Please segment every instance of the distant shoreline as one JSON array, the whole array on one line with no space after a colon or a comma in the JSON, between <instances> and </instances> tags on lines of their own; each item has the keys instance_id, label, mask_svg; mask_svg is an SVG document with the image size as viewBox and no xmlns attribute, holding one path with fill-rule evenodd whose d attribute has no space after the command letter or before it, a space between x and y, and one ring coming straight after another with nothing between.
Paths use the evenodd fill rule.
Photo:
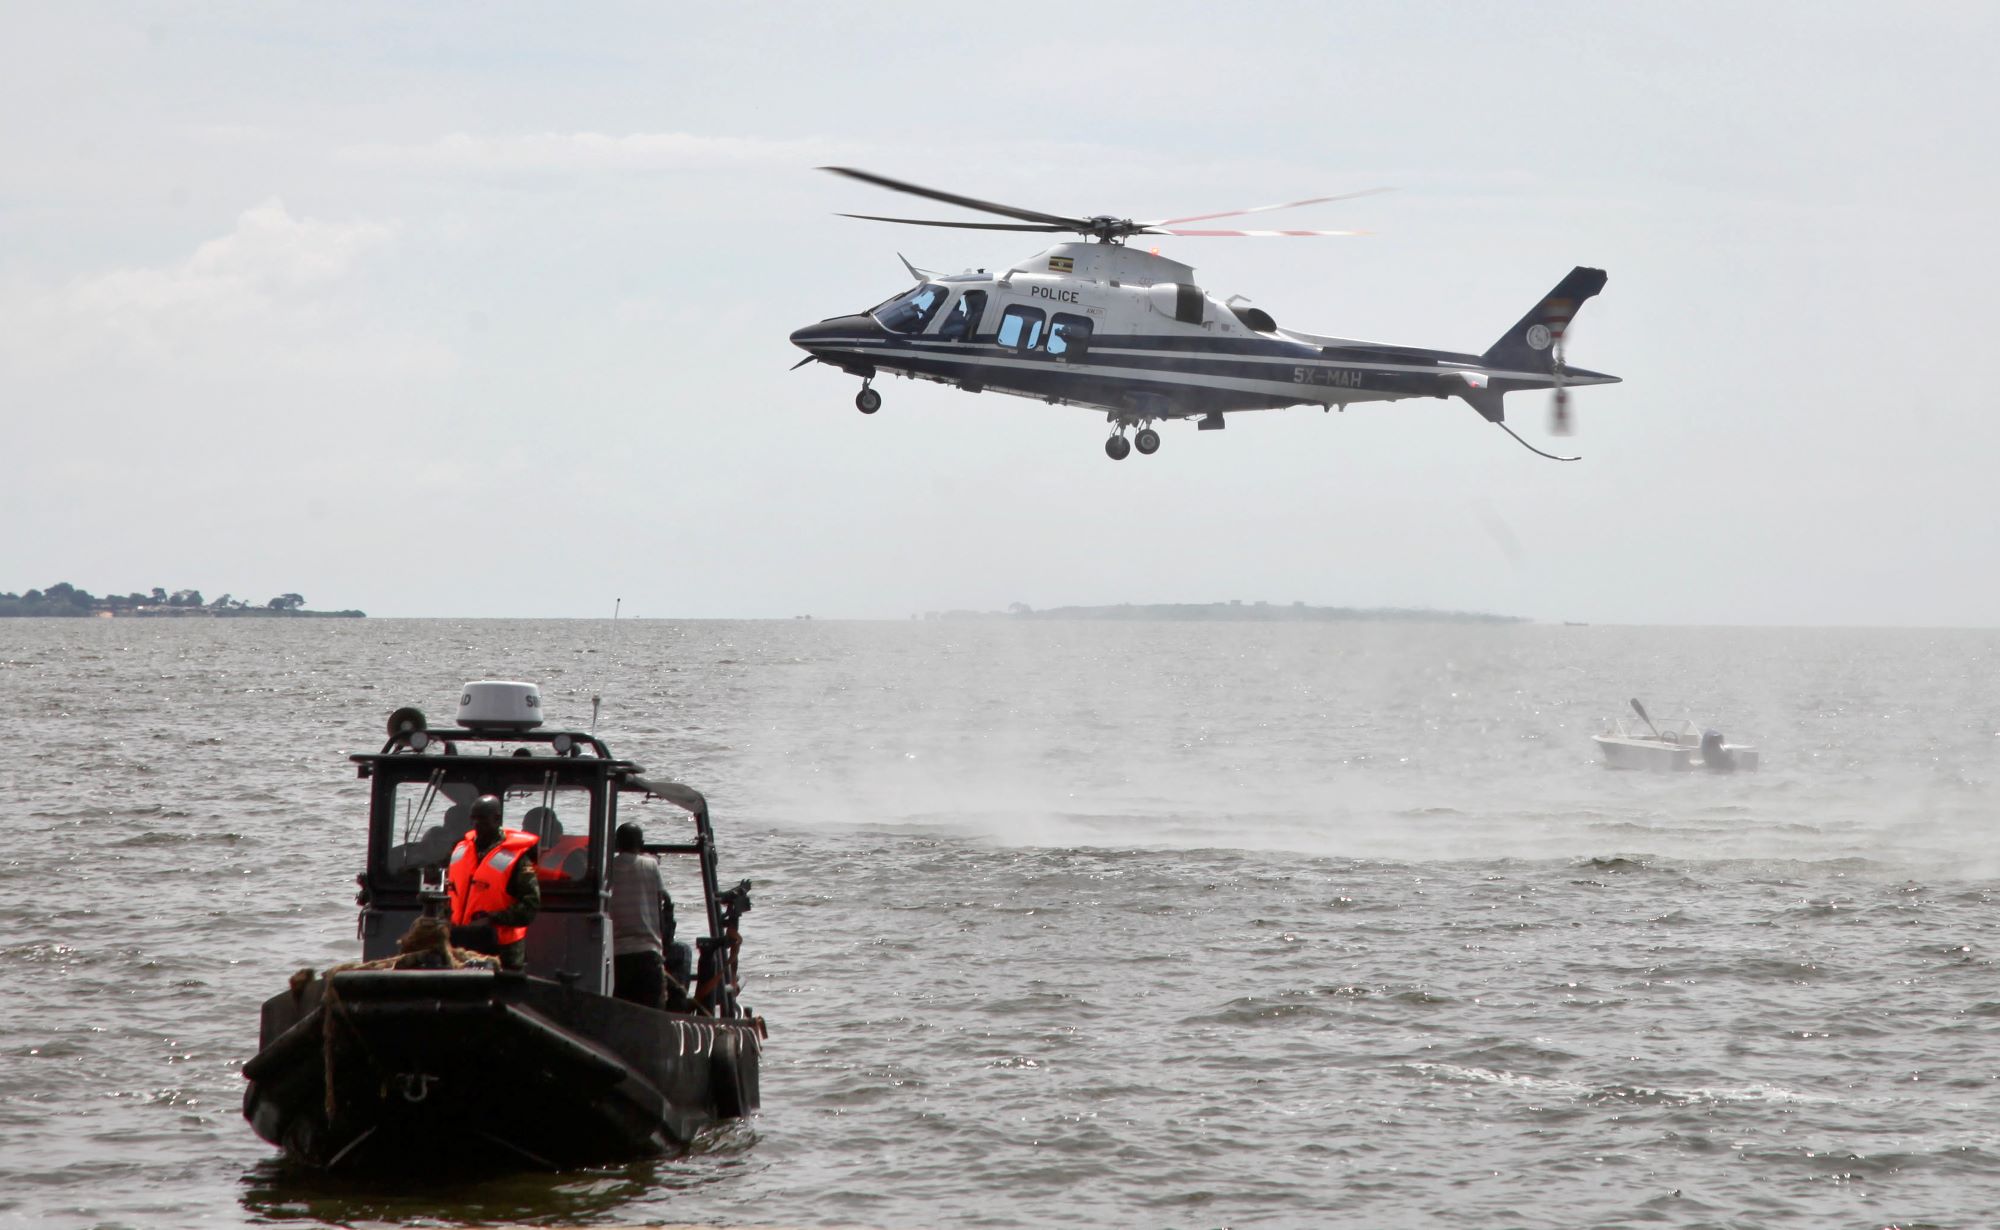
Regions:
<instances>
[{"instance_id":1,"label":"distant shoreline","mask_svg":"<svg viewBox=\"0 0 2000 1230\"><path fill-rule=\"evenodd\" d=\"M209 603L197 589L171 591L156 586L150 593L136 591L126 594L95 595L62 581L43 590L32 589L20 594L0 591L0 617L75 618L365 618L365 612L353 609L323 611L305 609L305 599L297 593L284 593L259 604L240 600L227 593Z\"/></svg>"},{"instance_id":2,"label":"distant shoreline","mask_svg":"<svg viewBox=\"0 0 2000 1230\"><path fill-rule=\"evenodd\" d=\"M264 608L247 607L222 610L203 608L84 608L65 611L39 609L35 610L0 609L0 618L88 618L199 619L270 618L284 619L365 618L367 614L360 610L321 611L315 610L279 610Z\"/></svg>"},{"instance_id":3,"label":"distant shoreline","mask_svg":"<svg viewBox=\"0 0 2000 1230\"><path fill-rule=\"evenodd\" d=\"M959 610L924 613L925 620L1041 620L1195 622L1352 622L1527 623L1526 617L1477 612L1441 611L1417 608L1362 608L1313 606L1300 602L1285 604L1233 601L1208 603L1120 604L1101 606L1064 606L1038 610L1019 603L1002 612Z\"/></svg>"}]
</instances>

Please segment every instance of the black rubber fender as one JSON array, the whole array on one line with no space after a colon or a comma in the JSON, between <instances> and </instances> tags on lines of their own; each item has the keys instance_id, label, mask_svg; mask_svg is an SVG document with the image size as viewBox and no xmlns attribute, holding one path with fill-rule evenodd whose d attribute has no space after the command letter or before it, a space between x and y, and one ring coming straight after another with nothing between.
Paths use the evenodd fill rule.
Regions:
<instances>
[{"instance_id":1,"label":"black rubber fender","mask_svg":"<svg viewBox=\"0 0 2000 1230\"><path fill-rule=\"evenodd\" d=\"M712 1053L709 1068L710 1093L718 1119L741 1118L745 1112L745 1103L740 1066L733 1048L717 1045Z\"/></svg>"}]
</instances>

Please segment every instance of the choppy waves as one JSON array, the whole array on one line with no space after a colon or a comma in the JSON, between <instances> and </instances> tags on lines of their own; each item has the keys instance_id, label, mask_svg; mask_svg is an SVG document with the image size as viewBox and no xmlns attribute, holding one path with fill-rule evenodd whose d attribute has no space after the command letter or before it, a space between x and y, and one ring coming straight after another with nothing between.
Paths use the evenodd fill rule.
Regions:
<instances>
[{"instance_id":1,"label":"choppy waves","mask_svg":"<svg viewBox=\"0 0 2000 1230\"><path fill-rule=\"evenodd\" d=\"M1997 730L1978 672L1996 646L1978 634L1828 634L1394 626L642 624L460 623L136 624L14 620L30 643L7 651L0 740L34 753L0 762L18 841L0 860L0 1219L23 1224L629 1222L886 1226L1978 1226L2000 1205L2000 926L1995 923ZM448 701L463 677L539 678L551 711L588 724L588 695L602 690L613 747L710 792L729 876L754 877L745 997L771 1021L761 1117L716 1133L684 1158L557 1176L356 1186L287 1171L240 1119L241 1065L255 1046L257 1005L294 969L351 956L362 799L343 754L373 747L388 707ZM1587 746L1596 720L1633 691L1692 704L1765 746L1766 772L1732 780L1605 774Z\"/></svg>"}]
</instances>

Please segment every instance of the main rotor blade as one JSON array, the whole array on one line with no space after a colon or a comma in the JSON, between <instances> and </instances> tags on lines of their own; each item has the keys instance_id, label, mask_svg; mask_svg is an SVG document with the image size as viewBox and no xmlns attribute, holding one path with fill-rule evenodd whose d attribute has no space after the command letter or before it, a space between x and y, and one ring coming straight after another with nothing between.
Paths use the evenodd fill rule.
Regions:
<instances>
[{"instance_id":1,"label":"main rotor blade","mask_svg":"<svg viewBox=\"0 0 2000 1230\"><path fill-rule=\"evenodd\" d=\"M1356 236L1369 234L1370 232L1355 230L1254 230L1232 229L1197 229L1148 227L1140 234L1162 234L1186 237L1305 237L1328 236Z\"/></svg>"},{"instance_id":2,"label":"main rotor blade","mask_svg":"<svg viewBox=\"0 0 2000 1230\"><path fill-rule=\"evenodd\" d=\"M968 229L977 229L1009 231L1050 232L1068 232L1078 228L1065 225L1048 225L1021 223L986 223L913 219L840 213L836 216L901 224Z\"/></svg>"},{"instance_id":3,"label":"main rotor blade","mask_svg":"<svg viewBox=\"0 0 2000 1230\"><path fill-rule=\"evenodd\" d=\"M1352 199L1392 191L1392 188L1372 188L1366 190L1244 209L1165 219L1144 224L1149 227L1162 227L1186 223L1247 215Z\"/></svg>"},{"instance_id":4,"label":"main rotor blade","mask_svg":"<svg viewBox=\"0 0 2000 1230\"><path fill-rule=\"evenodd\" d=\"M945 192L847 167L825 166L820 169L877 186L971 209L1044 225L1049 229L1089 231L1087 220L1057 215L1010 206Z\"/></svg>"}]
</instances>

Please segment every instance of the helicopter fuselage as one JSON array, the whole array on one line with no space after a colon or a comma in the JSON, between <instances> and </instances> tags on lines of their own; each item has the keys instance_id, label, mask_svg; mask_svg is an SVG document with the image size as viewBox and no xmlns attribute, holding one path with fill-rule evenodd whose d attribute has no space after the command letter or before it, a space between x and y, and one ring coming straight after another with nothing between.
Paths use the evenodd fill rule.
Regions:
<instances>
[{"instance_id":1,"label":"helicopter fuselage","mask_svg":"<svg viewBox=\"0 0 2000 1230\"><path fill-rule=\"evenodd\" d=\"M1491 421L1502 421L1500 395L1513 391L1616 382L1616 377L1567 366L1556 372L1546 360L1548 329L1513 350L1523 363L1496 362L1500 345L1483 355L1380 344L1282 329L1260 309L1214 299L1195 284L1191 266L1117 243L1067 241L1007 270L934 277L866 312L836 317L796 330L790 339L813 358L867 380L886 373L1102 410L1119 427L1199 416L1204 429L1223 426L1223 413L1304 405L1338 408L1361 402L1460 396ZM1571 297L1580 301L1602 285L1602 275L1595 284Z\"/></svg>"}]
</instances>

